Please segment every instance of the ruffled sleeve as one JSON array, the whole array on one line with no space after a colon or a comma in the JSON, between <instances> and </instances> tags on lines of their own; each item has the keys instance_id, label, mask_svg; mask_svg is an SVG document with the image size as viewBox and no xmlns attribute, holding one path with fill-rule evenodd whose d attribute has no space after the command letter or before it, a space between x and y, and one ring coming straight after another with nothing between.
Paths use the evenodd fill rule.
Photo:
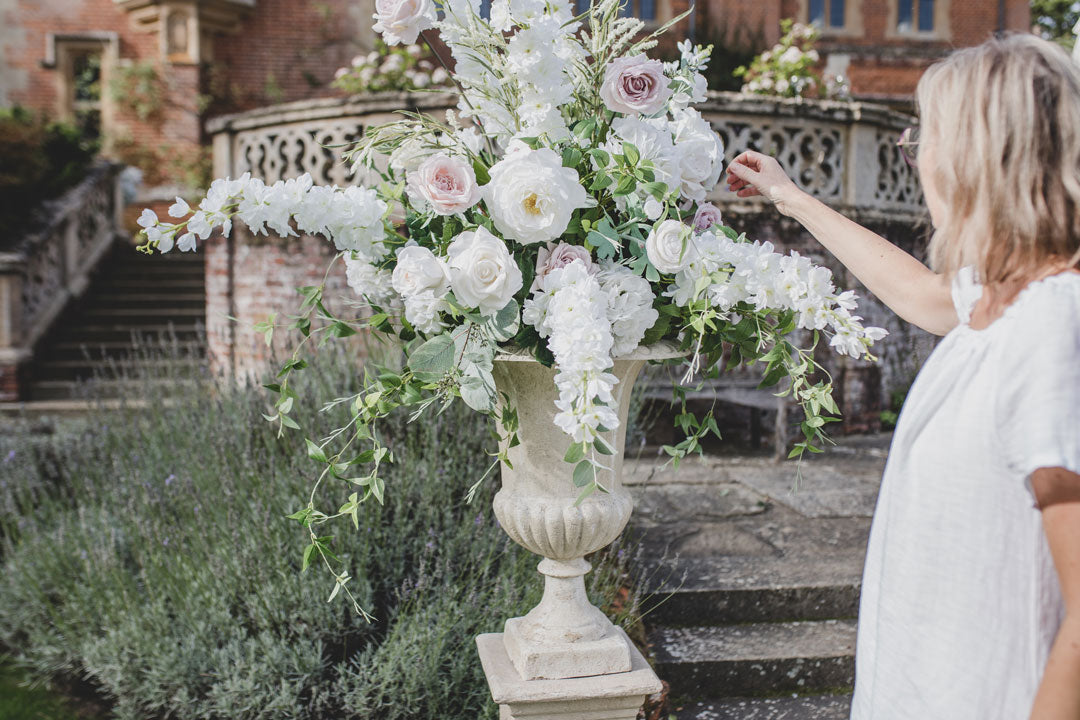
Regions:
<instances>
[{"instance_id":1,"label":"ruffled sleeve","mask_svg":"<svg viewBox=\"0 0 1080 720\"><path fill-rule=\"evenodd\" d=\"M999 381L1000 392L998 410L1000 440L1008 467L1022 478L1030 491L1030 474L1039 468L1061 467L1080 474L1080 274L1052 277L1028 287L1006 312L1011 322L1003 329L1011 334L1009 342L1003 344Z\"/></svg>"},{"instance_id":2,"label":"ruffled sleeve","mask_svg":"<svg viewBox=\"0 0 1080 720\"><path fill-rule=\"evenodd\" d=\"M960 324L966 324L970 321L970 317L975 305L982 294L982 286L976 279L974 266L965 266L959 270L953 279L951 287L952 298Z\"/></svg>"}]
</instances>

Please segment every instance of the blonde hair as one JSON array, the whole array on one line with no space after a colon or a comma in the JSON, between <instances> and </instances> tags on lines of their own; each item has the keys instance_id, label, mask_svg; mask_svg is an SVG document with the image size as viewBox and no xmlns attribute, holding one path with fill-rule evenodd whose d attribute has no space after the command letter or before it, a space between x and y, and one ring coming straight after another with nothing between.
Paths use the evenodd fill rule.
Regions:
<instances>
[{"instance_id":1,"label":"blonde hair","mask_svg":"<svg viewBox=\"0 0 1080 720\"><path fill-rule=\"evenodd\" d=\"M1031 35L1006 35L956 52L927 70L918 84L917 101L921 120L919 152L931 145L934 158L933 181L942 198L944 215L930 242L930 263L936 270L951 275L966 264L975 266L983 284L1024 276L1051 262L1080 263L1080 71L1061 47Z\"/></svg>"}]
</instances>

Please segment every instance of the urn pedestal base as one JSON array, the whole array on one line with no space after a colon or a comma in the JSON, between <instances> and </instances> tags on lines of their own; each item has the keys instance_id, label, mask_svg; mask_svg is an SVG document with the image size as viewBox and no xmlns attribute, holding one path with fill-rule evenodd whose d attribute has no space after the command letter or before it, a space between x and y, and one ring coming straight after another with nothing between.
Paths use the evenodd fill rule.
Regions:
<instances>
[{"instance_id":1,"label":"urn pedestal base","mask_svg":"<svg viewBox=\"0 0 1080 720\"><path fill-rule=\"evenodd\" d=\"M638 711L647 696L660 691L661 683L642 655L632 644L621 629L616 629L619 639L629 651L631 662L629 671L575 678L526 680L517 672L507 653L503 634L483 634L476 638L480 659L494 700L500 707L500 720L635 720Z\"/></svg>"}]
</instances>

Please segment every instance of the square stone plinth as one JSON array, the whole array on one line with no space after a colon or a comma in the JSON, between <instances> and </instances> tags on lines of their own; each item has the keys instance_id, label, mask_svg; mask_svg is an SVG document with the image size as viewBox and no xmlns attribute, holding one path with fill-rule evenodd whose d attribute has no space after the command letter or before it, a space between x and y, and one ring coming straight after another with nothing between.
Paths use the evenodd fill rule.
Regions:
<instances>
[{"instance_id":1,"label":"square stone plinth","mask_svg":"<svg viewBox=\"0 0 1080 720\"><path fill-rule=\"evenodd\" d=\"M502 636L506 651L520 677L527 680L569 678L629 672L632 668L630 653L631 644L624 633L616 632L614 626L610 626L613 633L599 640L546 644L528 642L520 628L524 618L511 618L506 621Z\"/></svg>"},{"instance_id":2,"label":"square stone plinth","mask_svg":"<svg viewBox=\"0 0 1080 720\"><path fill-rule=\"evenodd\" d=\"M502 634L479 635L476 640L481 661L493 699L500 707L500 720L634 720L647 695L660 691L661 683L642 655L623 634L631 652L631 669L627 672L562 679L523 680L515 669L506 652Z\"/></svg>"}]
</instances>

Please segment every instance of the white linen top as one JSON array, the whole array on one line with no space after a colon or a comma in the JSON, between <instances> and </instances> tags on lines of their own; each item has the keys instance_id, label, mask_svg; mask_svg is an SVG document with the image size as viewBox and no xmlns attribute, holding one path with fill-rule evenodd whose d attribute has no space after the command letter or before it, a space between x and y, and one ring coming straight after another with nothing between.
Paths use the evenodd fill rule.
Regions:
<instances>
[{"instance_id":1,"label":"white linen top","mask_svg":"<svg viewBox=\"0 0 1080 720\"><path fill-rule=\"evenodd\" d=\"M967 268L953 284L953 297L961 323L938 344L911 387L897 424L873 518L862 585L856 653L856 683L851 716L853 720L1027 720L1063 611L1060 587L1030 485L1030 473L1041 467L1062 467L1080 473L1080 274L1064 273L1029 284L992 325L980 331L969 327L970 312L982 291Z\"/></svg>"}]
</instances>

